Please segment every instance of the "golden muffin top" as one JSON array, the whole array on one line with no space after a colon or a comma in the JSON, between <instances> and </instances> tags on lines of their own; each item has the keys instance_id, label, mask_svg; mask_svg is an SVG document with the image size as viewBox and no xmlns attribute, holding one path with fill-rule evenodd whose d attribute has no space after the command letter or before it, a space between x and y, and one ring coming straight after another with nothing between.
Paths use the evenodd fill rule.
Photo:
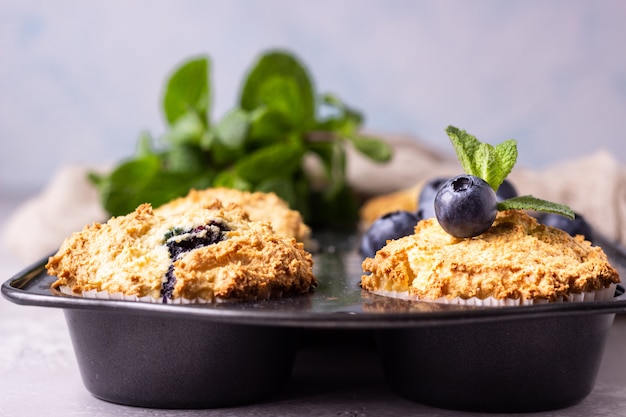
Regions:
<instances>
[{"instance_id":1,"label":"golden muffin top","mask_svg":"<svg viewBox=\"0 0 626 417\"><path fill-rule=\"evenodd\" d=\"M311 230L303 221L301 214L297 211L289 208L288 204L274 193L252 192L243 191L222 187L199 190L191 190L187 196L179 198L154 209L155 213L162 216L169 216L189 210L191 207L209 205L215 200L219 200L224 204L234 203L245 209L252 221L268 221L276 233L283 237L294 237L297 241L307 244L310 238Z\"/></svg>"},{"instance_id":2,"label":"golden muffin top","mask_svg":"<svg viewBox=\"0 0 626 417\"><path fill-rule=\"evenodd\" d=\"M56 254L50 257L46 267L49 273L57 277L52 287L68 286L74 294L92 290L122 293L139 297L149 296L165 301L179 298L212 300L216 298L231 299L264 297L277 293L305 293L315 286L316 281L312 273L312 257L296 239L279 236L268 223L251 221L246 211L236 204L223 205L217 199L203 206L190 206L186 209L164 215L157 214L149 204L144 204L128 215L111 218L107 223L90 225L66 239Z\"/></svg>"},{"instance_id":3,"label":"golden muffin top","mask_svg":"<svg viewBox=\"0 0 626 417\"><path fill-rule=\"evenodd\" d=\"M390 242L377 252L374 258L366 258L362 264L364 272L361 283L363 288L372 291L405 291L421 299L435 300L442 297L450 299L457 297L464 299L475 297L482 299L493 297L497 299L541 299L554 300L560 296L602 289L620 281L618 273L609 263L606 255L600 247L594 246L582 236L573 237L561 230L543 225L523 211L509 210L499 213L491 228L480 236L469 238L457 238L442 230L435 217L420 221L415 228L414 234Z\"/></svg>"}]
</instances>

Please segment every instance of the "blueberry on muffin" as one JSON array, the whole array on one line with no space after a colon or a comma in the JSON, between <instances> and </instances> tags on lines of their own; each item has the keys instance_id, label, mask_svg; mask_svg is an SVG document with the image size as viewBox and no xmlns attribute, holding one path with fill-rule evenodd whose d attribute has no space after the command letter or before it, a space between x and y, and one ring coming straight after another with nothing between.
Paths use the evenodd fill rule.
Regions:
<instances>
[{"instance_id":1,"label":"blueberry on muffin","mask_svg":"<svg viewBox=\"0 0 626 417\"><path fill-rule=\"evenodd\" d=\"M382 248L363 261L362 288L379 294L404 297L421 300L451 302L466 304L487 301L489 305L525 304L539 302L594 300L612 297L620 279L617 270L611 266L604 251L587 240L580 234L570 234L563 230L540 223L525 211L544 212L573 219L576 214L568 207L530 196L517 196L516 190L496 195L516 161L517 149L515 140L509 140L495 146L479 142L476 138L451 126L446 129L466 173L452 178L438 187L434 200L435 216L421 220L412 233L398 239L392 238Z\"/></svg>"}]
</instances>

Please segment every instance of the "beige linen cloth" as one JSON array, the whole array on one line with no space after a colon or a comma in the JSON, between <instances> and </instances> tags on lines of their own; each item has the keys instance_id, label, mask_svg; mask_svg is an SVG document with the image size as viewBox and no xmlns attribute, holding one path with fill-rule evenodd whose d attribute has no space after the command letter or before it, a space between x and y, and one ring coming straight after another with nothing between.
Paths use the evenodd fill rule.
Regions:
<instances>
[{"instance_id":1,"label":"beige linen cloth","mask_svg":"<svg viewBox=\"0 0 626 417\"><path fill-rule=\"evenodd\" d=\"M520 195L532 194L536 197L568 205L586 218L597 231L609 239L626 245L626 167L622 166L606 151L600 150L586 157L556 164L542 170L530 170L516 165L509 177ZM5 243L9 250L25 262L33 262L54 252L64 239L73 232L80 230L87 224L106 220L106 214L99 205L97 193L85 177L90 168L83 166L69 166L60 170L43 191L26 202L14 212L8 221L5 237ZM464 173L454 154L446 154L435 150L414 138L380 134L394 147L394 156L391 162L377 165L352 151L348 153L348 179L355 189L362 194L377 195L412 187L421 182L437 176L451 176Z\"/></svg>"}]
</instances>

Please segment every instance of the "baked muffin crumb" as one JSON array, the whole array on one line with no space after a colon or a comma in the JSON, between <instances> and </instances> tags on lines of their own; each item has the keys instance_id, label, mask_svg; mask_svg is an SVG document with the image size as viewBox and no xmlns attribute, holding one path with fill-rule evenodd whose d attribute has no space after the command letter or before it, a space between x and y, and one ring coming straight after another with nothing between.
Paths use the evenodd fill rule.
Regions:
<instances>
[{"instance_id":1,"label":"baked muffin crumb","mask_svg":"<svg viewBox=\"0 0 626 417\"><path fill-rule=\"evenodd\" d=\"M522 211L510 210L499 213L492 227L485 233L477 237L462 239L451 236L440 227L435 218L423 220L416 226L414 234L390 242L372 258L366 258L362 264L364 272L361 282L363 288L372 291L405 292L420 299L433 300L458 297L462 299L477 298L544 300L553 301L558 298L589 291L600 290L620 281L618 272L610 265L602 249L593 245L581 236L572 237L564 231L539 224L535 219Z\"/></svg>"},{"instance_id":2,"label":"baked muffin crumb","mask_svg":"<svg viewBox=\"0 0 626 417\"><path fill-rule=\"evenodd\" d=\"M318 283L312 273L313 258L295 238L279 236L267 222L251 221L246 211L236 204L223 205L219 200L213 200L202 206L190 206L186 209L166 216L158 215L149 204L144 204L128 215L111 218L107 223L90 225L66 239L56 254L50 257L46 266L48 273L57 277L51 288L69 287L73 294L79 295L86 291L103 291L170 302L175 299L245 299L266 298L270 296L307 293Z\"/></svg>"},{"instance_id":3,"label":"baked muffin crumb","mask_svg":"<svg viewBox=\"0 0 626 417\"><path fill-rule=\"evenodd\" d=\"M274 193L251 192L222 187L216 187L200 190L192 189L186 196L175 199L154 209L155 213L162 216L167 216L179 214L194 207L210 205L212 201L217 200L224 204L234 203L244 208L252 221L262 221L269 222L276 233L283 237L292 237L306 245L310 244L311 236L311 230L304 222L301 215L298 211L290 209L288 204Z\"/></svg>"}]
</instances>

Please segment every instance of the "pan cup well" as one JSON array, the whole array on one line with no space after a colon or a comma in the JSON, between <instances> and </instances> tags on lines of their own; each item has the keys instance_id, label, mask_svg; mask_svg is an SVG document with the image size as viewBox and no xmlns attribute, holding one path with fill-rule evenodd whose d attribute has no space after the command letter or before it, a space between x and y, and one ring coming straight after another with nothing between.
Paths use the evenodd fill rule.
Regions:
<instances>
[{"instance_id":1,"label":"pan cup well","mask_svg":"<svg viewBox=\"0 0 626 417\"><path fill-rule=\"evenodd\" d=\"M299 333L297 329L229 324L199 320L179 319L154 315L134 315L130 317L121 313L66 309L65 315L84 385L94 396L107 401L132 406L179 409L210 408L238 405L266 400L280 392L290 378L298 345Z\"/></svg>"},{"instance_id":2,"label":"pan cup well","mask_svg":"<svg viewBox=\"0 0 626 417\"><path fill-rule=\"evenodd\" d=\"M386 380L399 395L416 402L443 408L484 412L530 412L561 408L573 405L584 399L592 390L599 367L609 329L615 314L584 315L520 319L458 325L380 330L376 336Z\"/></svg>"}]
</instances>

